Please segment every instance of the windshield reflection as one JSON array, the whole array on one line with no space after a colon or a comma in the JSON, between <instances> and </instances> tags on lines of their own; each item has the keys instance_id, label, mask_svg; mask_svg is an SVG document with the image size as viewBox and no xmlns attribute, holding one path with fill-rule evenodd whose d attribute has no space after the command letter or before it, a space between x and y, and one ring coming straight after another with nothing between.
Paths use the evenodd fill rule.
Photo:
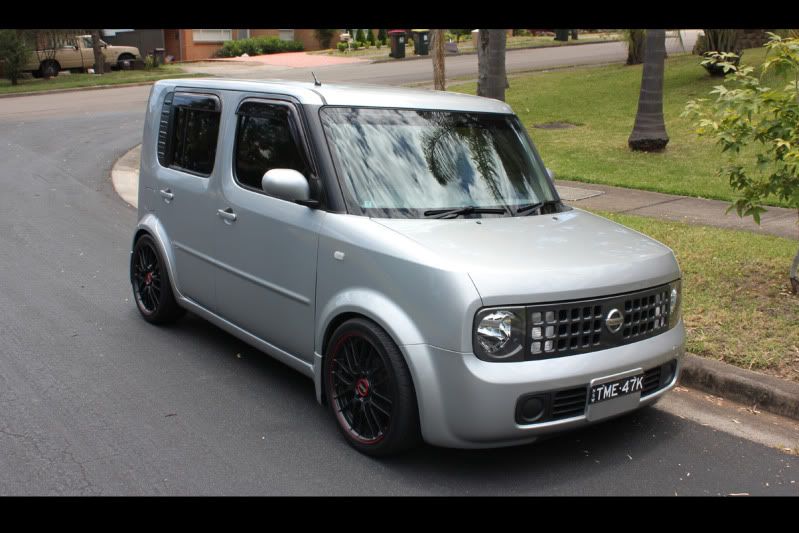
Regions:
<instances>
[{"instance_id":1,"label":"windshield reflection","mask_svg":"<svg viewBox=\"0 0 799 533\"><path fill-rule=\"evenodd\" d=\"M546 178L544 169L526 138L516 117L509 115L391 109L372 109L331 107L322 109L321 116L351 212L380 217L422 217L424 211L440 209L483 208L507 208L506 214L487 216L510 216L517 206L557 199ZM471 216L485 216L479 212Z\"/></svg>"}]
</instances>

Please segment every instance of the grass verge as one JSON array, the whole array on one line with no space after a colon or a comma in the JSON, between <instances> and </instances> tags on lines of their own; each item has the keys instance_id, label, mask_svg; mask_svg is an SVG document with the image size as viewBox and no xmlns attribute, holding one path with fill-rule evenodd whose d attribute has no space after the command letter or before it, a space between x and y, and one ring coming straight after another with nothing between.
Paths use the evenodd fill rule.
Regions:
<instances>
[{"instance_id":1,"label":"grass verge","mask_svg":"<svg viewBox=\"0 0 799 533\"><path fill-rule=\"evenodd\" d=\"M511 78L506 100L523 121L547 165L554 170L559 178L729 201L735 198L727 179L717 174L717 169L727 161L712 139L697 137L689 120L679 116L689 99L707 97L711 89L722 82L717 78L711 78L699 64L698 56L684 54L670 57L666 63L664 85L664 114L670 142L664 152L658 153L632 152L626 144L634 123L643 66L614 65L598 67L581 67L533 73ZM747 49L742 56L742 63L760 65L765 57L765 49ZM450 86L449 90L475 94L476 82ZM573 126L561 129L547 129L535 127L557 122ZM784 202L772 197L767 204L785 206ZM750 151L743 151L741 157L752 159Z\"/></svg>"},{"instance_id":2,"label":"grass verge","mask_svg":"<svg viewBox=\"0 0 799 533\"><path fill-rule=\"evenodd\" d=\"M691 353L799 382L799 297L791 293L788 278L788 268L797 248L797 241L739 231L665 221L645 217L598 212L603 216L648 235L673 249L683 272L683 317L688 331L686 348Z\"/></svg>"},{"instance_id":3,"label":"grass verge","mask_svg":"<svg viewBox=\"0 0 799 533\"><path fill-rule=\"evenodd\" d=\"M112 85L147 82L167 78L196 77L204 75L200 74L189 74L179 67L171 65L165 65L156 69L148 70L114 71L101 75L97 75L81 73L66 75L62 74L49 80L30 78L19 80L19 84L13 87L7 79L0 80L0 94L31 93L52 90Z\"/></svg>"}]
</instances>

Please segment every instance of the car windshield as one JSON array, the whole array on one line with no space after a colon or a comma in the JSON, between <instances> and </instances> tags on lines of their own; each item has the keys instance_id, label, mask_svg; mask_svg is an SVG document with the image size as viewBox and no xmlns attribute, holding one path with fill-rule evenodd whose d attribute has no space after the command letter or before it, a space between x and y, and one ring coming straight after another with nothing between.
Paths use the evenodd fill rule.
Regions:
<instances>
[{"instance_id":1,"label":"car windshield","mask_svg":"<svg viewBox=\"0 0 799 533\"><path fill-rule=\"evenodd\" d=\"M421 110L329 107L322 109L321 116L350 212L376 217L396 217L417 218L441 214L447 210L461 210L463 216L515 216L521 207L542 203L555 203L557 196L546 176L546 171L516 117L512 115Z\"/></svg>"}]
</instances>

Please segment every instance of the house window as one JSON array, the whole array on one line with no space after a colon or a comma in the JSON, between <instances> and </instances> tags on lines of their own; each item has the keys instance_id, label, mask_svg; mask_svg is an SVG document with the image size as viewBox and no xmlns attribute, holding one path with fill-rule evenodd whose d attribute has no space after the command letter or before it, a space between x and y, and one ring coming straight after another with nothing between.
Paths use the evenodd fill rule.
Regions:
<instances>
[{"instance_id":1,"label":"house window","mask_svg":"<svg viewBox=\"0 0 799 533\"><path fill-rule=\"evenodd\" d=\"M279 36L280 40L294 40L294 29L279 29Z\"/></svg>"},{"instance_id":2,"label":"house window","mask_svg":"<svg viewBox=\"0 0 799 533\"><path fill-rule=\"evenodd\" d=\"M192 32L194 42L220 42L227 41L232 39L232 29L193 29Z\"/></svg>"}]
</instances>

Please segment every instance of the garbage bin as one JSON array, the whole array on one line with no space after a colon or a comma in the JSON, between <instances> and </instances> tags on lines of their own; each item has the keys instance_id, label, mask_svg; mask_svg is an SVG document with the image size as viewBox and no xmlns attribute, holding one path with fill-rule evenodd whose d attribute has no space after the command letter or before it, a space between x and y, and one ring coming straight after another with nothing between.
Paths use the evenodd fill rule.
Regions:
<instances>
[{"instance_id":1,"label":"garbage bin","mask_svg":"<svg viewBox=\"0 0 799 533\"><path fill-rule=\"evenodd\" d=\"M414 41L414 54L419 55L429 55L429 38L430 38L428 29L413 29L412 33Z\"/></svg>"},{"instance_id":2,"label":"garbage bin","mask_svg":"<svg viewBox=\"0 0 799 533\"><path fill-rule=\"evenodd\" d=\"M391 51L390 56L394 58L405 58L405 30L392 30L388 32L389 37L391 40Z\"/></svg>"},{"instance_id":3,"label":"garbage bin","mask_svg":"<svg viewBox=\"0 0 799 533\"><path fill-rule=\"evenodd\" d=\"M155 65L158 66L165 64L165 48L155 48L152 52L153 57Z\"/></svg>"},{"instance_id":4,"label":"garbage bin","mask_svg":"<svg viewBox=\"0 0 799 533\"><path fill-rule=\"evenodd\" d=\"M569 30L567 29L556 29L555 32L555 36L554 40L559 41L568 41L569 37Z\"/></svg>"}]
</instances>

